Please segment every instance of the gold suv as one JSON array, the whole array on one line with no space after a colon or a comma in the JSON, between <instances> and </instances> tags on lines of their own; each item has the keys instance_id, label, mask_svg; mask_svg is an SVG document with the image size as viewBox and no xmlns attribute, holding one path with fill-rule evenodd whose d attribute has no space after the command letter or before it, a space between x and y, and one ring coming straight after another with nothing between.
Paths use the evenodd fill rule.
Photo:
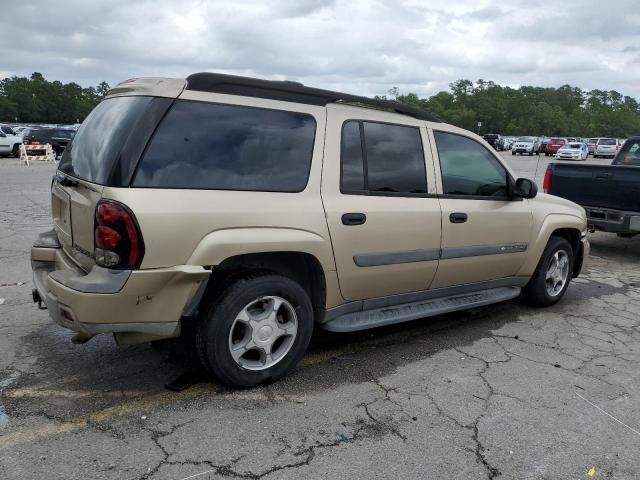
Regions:
<instances>
[{"instance_id":1,"label":"gold suv","mask_svg":"<svg viewBox=\"0 0 640 480\"><path fill-rule=\"evenodd\" d=\"M114 333L119 344L158 340L194 330L194 345L205 368L227 385L250 387L282 376L300 362L315 327L342 333L387 325L522 297L532 304L544 306L560 301L587 254L585 211L574 203L538 192L534 182L517 178L488 145L474 133L443 123L427 112L407 105L306 87L298 83L269 81L202 72L182 79L130 79L116 86L85 120L61 160L51 186L53 230L40 235L31 250L35 301L44 303L54 321L77 332L73 340L83 342L100 333Z\"/></svg>"}]
</instances>

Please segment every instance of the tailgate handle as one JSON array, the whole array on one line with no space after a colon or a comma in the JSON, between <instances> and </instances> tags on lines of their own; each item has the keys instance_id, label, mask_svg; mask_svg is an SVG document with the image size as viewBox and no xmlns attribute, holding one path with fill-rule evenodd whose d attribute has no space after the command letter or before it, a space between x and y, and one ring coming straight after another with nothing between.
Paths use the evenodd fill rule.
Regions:
<instances>
[{"instance_id":1,"label":"tailgate handle","mask_svg":"<svg viewBox=\"0 0 640 480\"><path fill-rule=\"evenodd\" d=\"M343 224L349 226L358 225L363 225L366 221L366 215L362 213L344 213L341 218Z\"/></svg>"},{"instance_id":2,"label":"tailgate handle","mask_svg":"<svg viewBox=\"0 0 640 480\"><path fill-rule=\"evenodd\" d=\"M611 176L610 174L606 173L598 173L600 174L596 174L595 177L598 180L606 180L610 178Z\"/></svg>"},{"instance_id":3,"label":"tailgate handle","mask_svg":"<svg viewBox=\"0 0 640 480\"><path fill-rule=\"evenodd\" d=\"M62 186L70 186L74 187L78 185L78 182L66 176L58 174L57 173L54 177L57 182Z\"/></svg>"}]
</instances>

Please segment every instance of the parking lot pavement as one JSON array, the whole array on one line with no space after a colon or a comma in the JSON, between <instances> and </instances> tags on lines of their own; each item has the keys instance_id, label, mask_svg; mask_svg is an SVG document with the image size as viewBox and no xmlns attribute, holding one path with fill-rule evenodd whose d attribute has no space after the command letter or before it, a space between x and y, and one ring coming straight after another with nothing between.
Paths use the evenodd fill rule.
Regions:
<instances>
[{"instance_id":1,"label":"parking lot pavement","mask_svg":"<svg viewBox=\"0 0 640 480\"><path fill-rule=\"evenodd\" d=\"M117 347L109 336L98 337L83 345L71 345L71 334L54 324L30 300L29 248L36 234L49 228L49 188L53 165L20 166L15 159L0 160L0 400L0 479L215 479L223 478L272 479L326 478L541 479L637 479L640 466L640 240L601 234L591 235L592 257L561 303L549 309L532 309L516 301L357 334L318 333L300 367L286 379L263 388L233 392L209 380L175 394L162 386L183 372L186 364L176 345ZM512 161L521 176L527 174L530 159L518 157Z\"/></svg>"}]
</instances>

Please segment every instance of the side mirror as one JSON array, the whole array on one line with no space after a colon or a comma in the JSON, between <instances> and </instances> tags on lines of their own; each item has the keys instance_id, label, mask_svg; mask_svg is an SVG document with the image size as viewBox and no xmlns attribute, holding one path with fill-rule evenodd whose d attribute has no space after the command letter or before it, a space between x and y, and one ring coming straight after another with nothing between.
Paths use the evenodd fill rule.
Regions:
<instances>
[{"instance_id":1,"label":"side mirror","mask_svg":"<svg viewBox=\"0 0 640 480\"><path fill-rule=\"evenodd\" d=\"M525 178L520 178L516 180L513 191L513 196L520 198L533 198L537 195L538 191L537 185L532 180Z\"/></svg>"}]
</instances>

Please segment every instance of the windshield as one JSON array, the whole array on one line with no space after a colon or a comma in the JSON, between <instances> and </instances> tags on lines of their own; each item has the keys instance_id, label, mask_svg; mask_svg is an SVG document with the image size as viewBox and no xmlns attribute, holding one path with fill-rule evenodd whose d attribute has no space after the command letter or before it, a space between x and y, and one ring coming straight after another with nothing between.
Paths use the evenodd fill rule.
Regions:
<instances>
[{"instance_id":1,"label":"windshield","mask_svg":"<svg viewBox=\"0 0 640 480\"><path fill-rule=\"evenodd\" d=\"M517 141L520 142L527 142L531 143L535 141L534 140L533 137L519 137Z\"/></svg>"},{"instance_id":2,"label":"windshield","mask_svg":"<svg viewBox=\"0 0 640 480\"><path fill-rule=\"evenodd\" d=\"M640 140L636 140L632 141L626 141L624 145L615 158L612 164L615 165L640 166Z\"/></svg>"},{"instance_id":3,"label":"windshield","mask_svg":"<svg viewBox=\"0 0 640 480\"><path fill-rule=\"evenodd\" d=\"M101 184L106 184L118 165L123 147L137 123L141 122L150 104L154 101L154 97L138 96L127 96L108 99L101 102L89 115L82 124L63 154L59 167L61 171L88 181Z\"/></svg>"}]
</instances>

